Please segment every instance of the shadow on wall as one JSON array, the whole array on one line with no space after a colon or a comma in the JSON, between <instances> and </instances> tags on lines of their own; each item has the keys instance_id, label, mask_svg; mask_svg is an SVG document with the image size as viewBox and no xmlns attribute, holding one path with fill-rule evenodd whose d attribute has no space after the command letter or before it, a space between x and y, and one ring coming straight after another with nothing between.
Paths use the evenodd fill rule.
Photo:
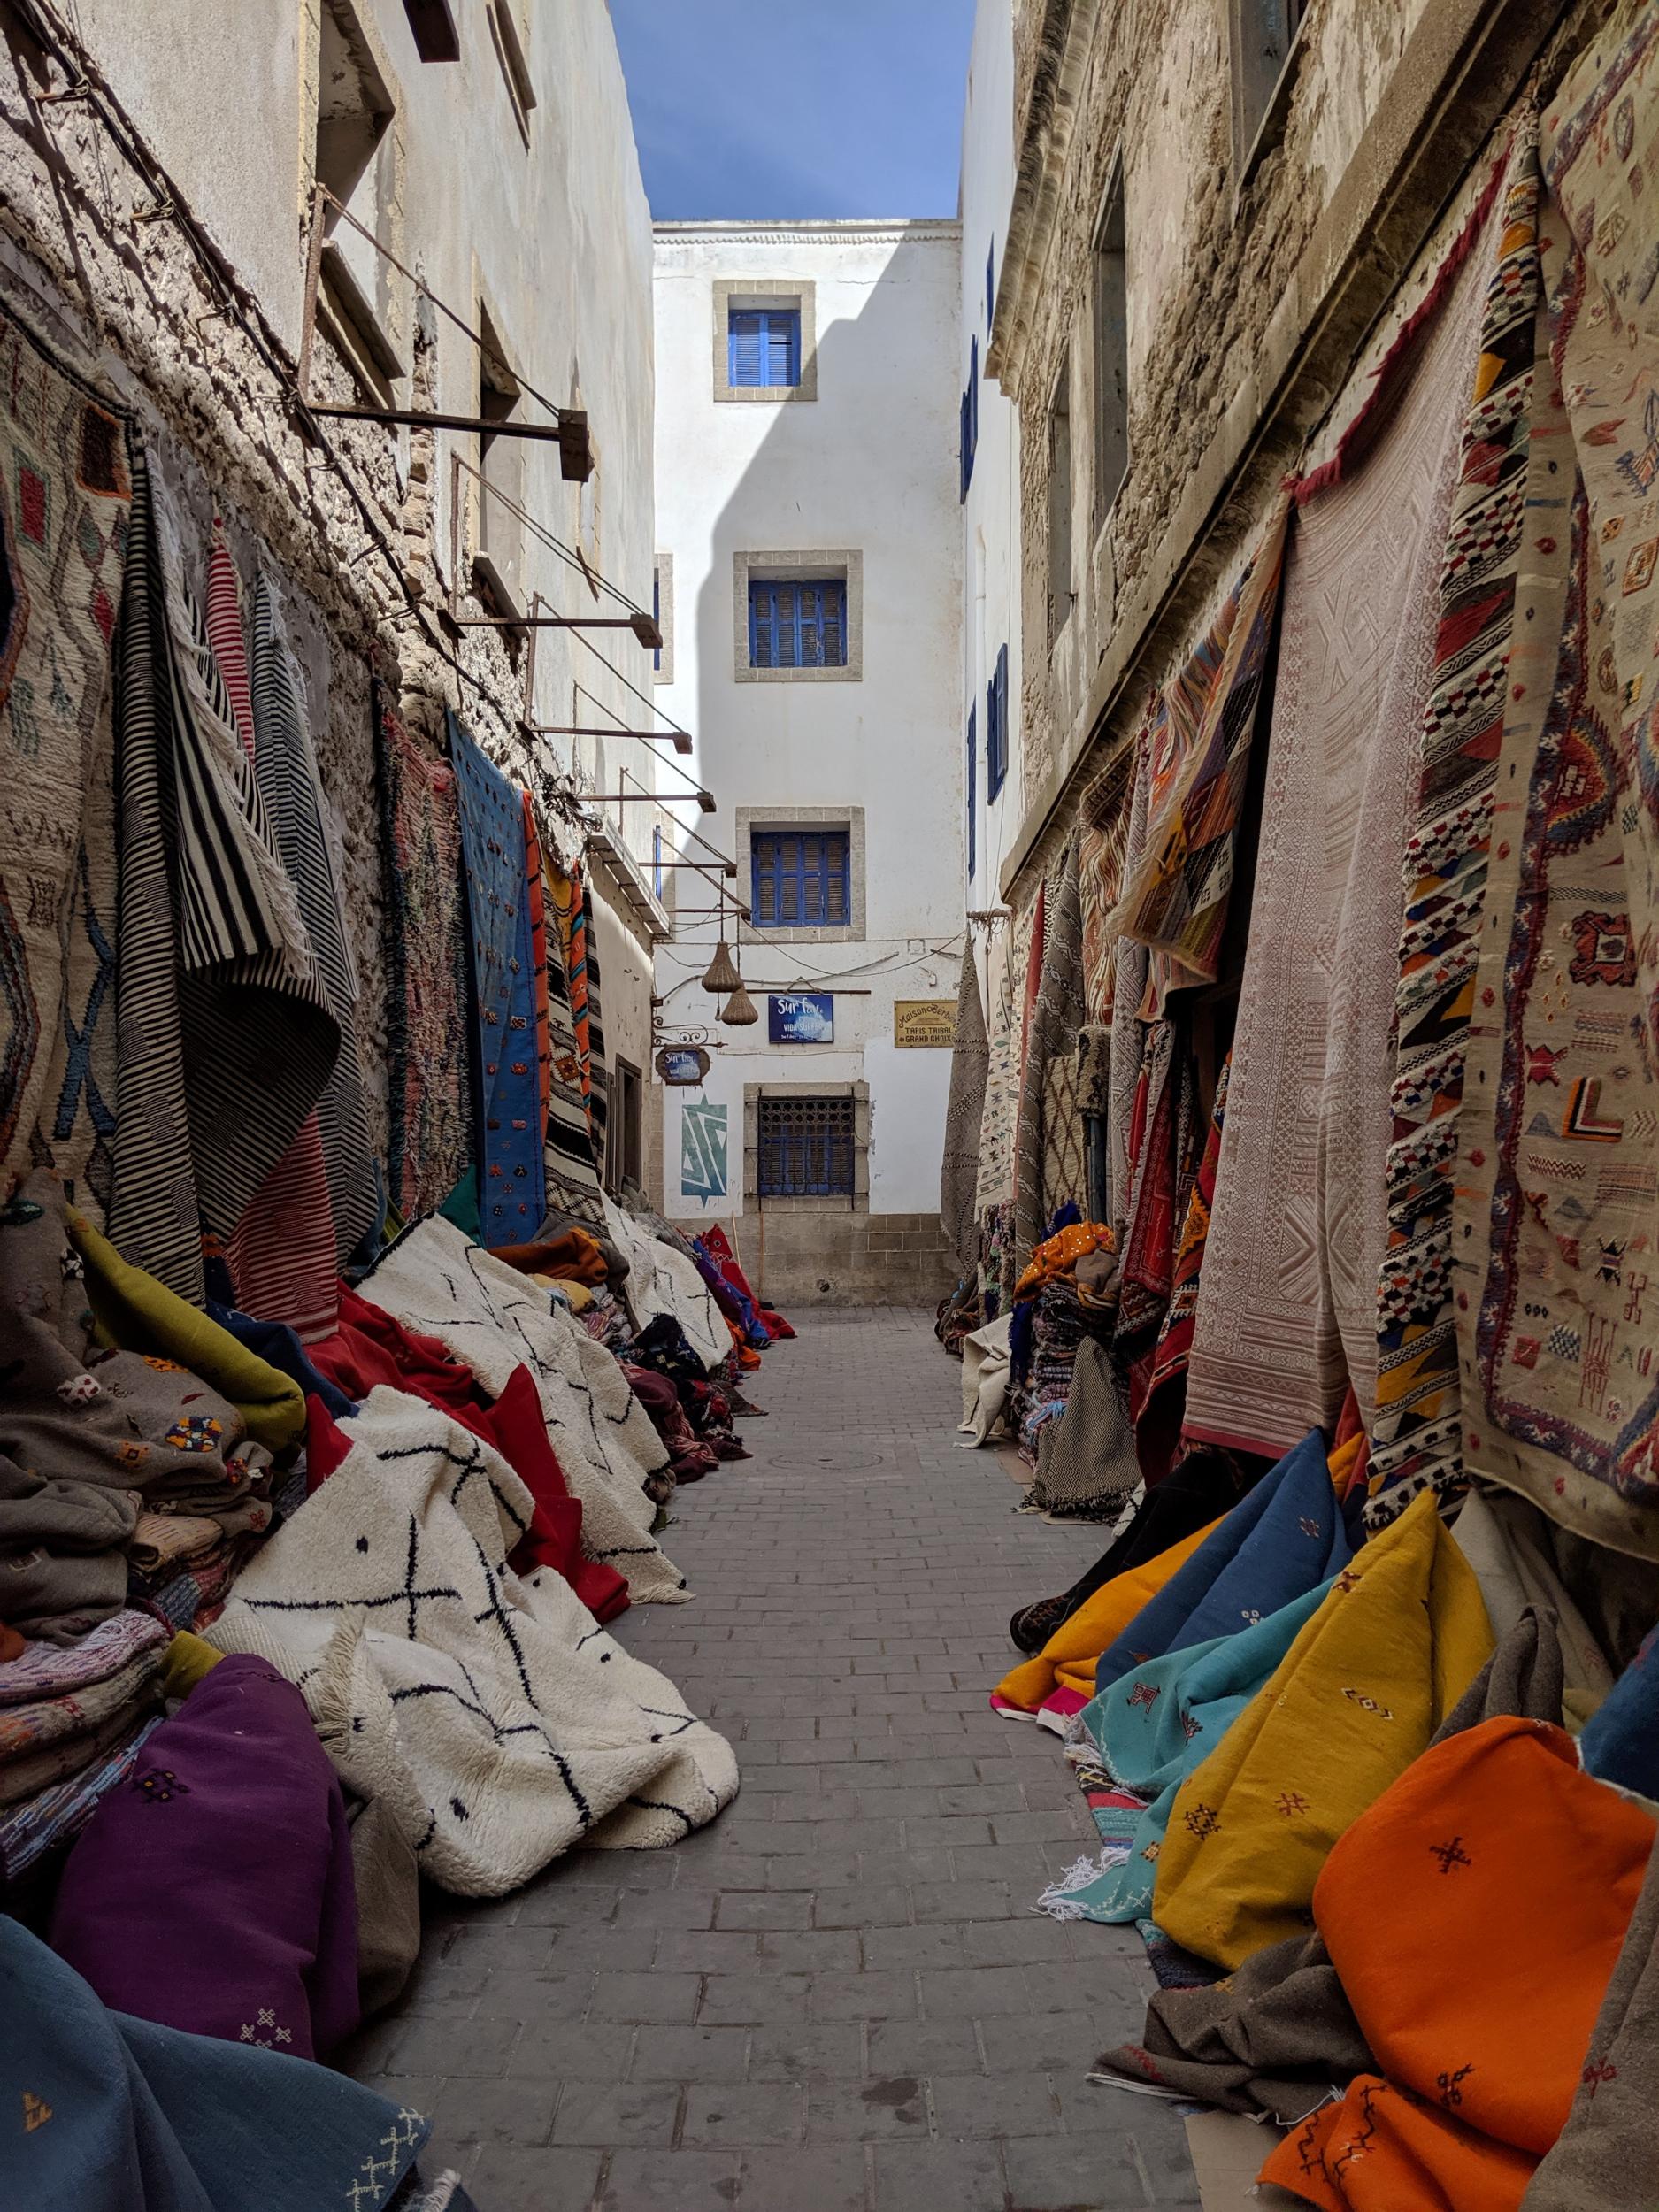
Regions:
<instances>
[{"instance_id":1,"label":"shadow on wall","mask_svg":"<svg viewBox=\"0 0 1659 2212\"><path fill-rule=\"evenodd\" d=\"M703 1092L667 1093L664 1170L669 1215L722 1220L757 1287L777 1304L933 1304L953 1286L956 1269L938 1222L937 1189L949 1053L891 1050L887 995L956 997L956 961L947 956L907 967L909 938L950 936L959 926L961 771L955 741L915 788L918 748L954 727L959 645L953 627L936 639L947 703L926 712L926 674L916 668L919 596L905 604L901 579L918 572L909 549L956 510L955 318L938 334L941 403L936 453L915 438L913 422L888 429L879 407L884 388L917 377L918 270L902 244L868 285L860 311L818 326L815 399L723 403L766 424L710 531L710 563L692 609L675 609L680 638L695 621L699 774L720 806L693 824L741 864L733 890L748 904L751 888L737 809L788 821L810 810L864 810L866 921L859 940L786 941L742 926L737 956L762 1018L751 1031L717 1026L718 1003L698 983L715 939L712 918L687 921L677 947L688 979L671 990L665 1018L707 1022L721 1045ZM738 555L810 557L761 565L808 576L835 572L810 556L861 556L848 588L849 659L862 661L862 678L733 681L749 608L734 567ZM744 1105L754 1087L791 1086L842 1098L868 1083L867 1148L852 1198L757 1202ZM765 995L849 971L872 995L836 999L837 1043L767 1051ZM726 1202L682 1188L682 1113L692 1107L693 1182L714 1159L723 1107ZM943 902L881 853L896 832L894 856L923 836L940 863ZM887 1179L918 1210L872 1213L869 1185ZM712 905L712 887L680 871L673 889L681 904ZM806 248L798 272L807 280L823 250ZM954 248L943 301L954 305ZM866 971L892 958L893 977Z\"/></svg>"}]
</instances>

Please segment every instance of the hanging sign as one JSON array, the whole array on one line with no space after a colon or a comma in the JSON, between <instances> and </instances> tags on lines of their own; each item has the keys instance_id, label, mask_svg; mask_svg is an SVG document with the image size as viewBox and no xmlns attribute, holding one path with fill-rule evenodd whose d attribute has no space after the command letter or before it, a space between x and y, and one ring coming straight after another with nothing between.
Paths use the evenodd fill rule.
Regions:
<instances>
[{"instance_id":1,"label":"hanging sign","mask_svg":"<svg viewBox=\"0 0 1659 2212\"><path fill-rule=\"evenodd\" d=\"M772 1044L817 1044L834 1041L834 1001L832 994L800 994L793 995L768 995L768 1037Z\"/></svg>"},{"instance_id":2,"label":"hanging sign","mask_svg":"<svg viewBox=\"0 0 1659 2212\"><path fill-rule=\"evenodd\" d=\"M709 1053L702 1048L670 1046L658 1050L654 1064L664 1083L670 1087L695 1087L701 1084L708 1073L710 1063Z\"/></svg>"},{"instance_id":3,"label":"hanging sign","mask_svg":"<svg viewBox=\"0 0 1659 2212\"><path fill-rule=\"evenodd\" d=\"M941 1000L895 1001L894 1007L894 1045L900 1048L951 1048L955 1044L956 1007L954 1001Z\"/></svg>"}]
</instances>

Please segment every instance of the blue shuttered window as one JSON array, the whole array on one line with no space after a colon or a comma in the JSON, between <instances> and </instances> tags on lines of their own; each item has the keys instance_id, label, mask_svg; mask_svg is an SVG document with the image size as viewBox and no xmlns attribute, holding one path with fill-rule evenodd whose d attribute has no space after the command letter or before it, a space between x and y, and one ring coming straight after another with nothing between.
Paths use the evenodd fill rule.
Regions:
<instances>
[{"instance_id":1,"label":"blue shuttered window","mask_svg":"<svg viewBox=\"0 0 1659 2212\"><path fill-rule=\"evenodd\" d=\"M728 382L731 387L792 388L800 383L801 314L798 308L757 311L732 310L728 315Z\"/></svg>"},{"instance_id":2,"label":"blue shuttered window","mask_svg":"<svg viewBox=\"0 0 1659 2212\"><path fill-rule=\"evenodd\" d=\"M663 863L664 847L663 834L660 826L653 827L652 837L653 872L653 894L660 900L663 895L664 875Z\"/></svg>"},{"instance_id":3,"label":"blue shuttered window","mask_svg":"<svg viewBox=\"0 0 1659 2212\"><path fill-rule=\"evenodd\" d=\"M979 354L977 335L972 339L969 380L961 398L959 435L960 498L964 502L971 484L977 444L979 423Z\"/></svg>"},{"instance_id":4,"label":"blue shuttered window","mask_svg":"<svg viewBox=\"0 0 1659 2212\"><path fill-rule=\"evenodd\" d=\"M761 929L787 927L845 927L850 925L850 838L848 830L756 831L751 839L751 906L754 926Z\"/></svg>"},{"instance_id":5,"label":"blue shuttered window","mask_svg":"<svg viewBox=\"0 0 1659 2212\"><path fill-rule=\"evenodd\" d=\"M855 1102L850 1095L763 1097L758 1100L758 1190L760 1197L853 1196L856 1142Z\"/></svg>"},{"instance_id":6,"label":"blue shuttered window","mask_svg":"<svg viewBox=\"0 0 1659 2212\"><path fill-rule=\"evenodd\" d=\"M967 726L966 742L966 876L971 882L975 873L976 857L977 710L971 705Z\"/></svg>"},{"instance_id":7,"label":"blue shuttered window","mask_svg":"<svg viewBox=\"0 0 1659 2212\"><path fill-rule=\"evenodd\" d=\"M987 688L987 803L997 797L1006 776L1008 762L1008 648L1004 644L998 652L995 672Z\"/></svg>"},{"instance_id":8,"label":"blue shuttered window","mask_svg":"<svg viewBox=\"0 0 1659 2212\"><path fill-rule=\"evenodd\" d=\"M843 579L765 582L750 580L749 610L750 666L757 668L833 667L846 665L846 584Z\"/></svg>"}]
</instances>

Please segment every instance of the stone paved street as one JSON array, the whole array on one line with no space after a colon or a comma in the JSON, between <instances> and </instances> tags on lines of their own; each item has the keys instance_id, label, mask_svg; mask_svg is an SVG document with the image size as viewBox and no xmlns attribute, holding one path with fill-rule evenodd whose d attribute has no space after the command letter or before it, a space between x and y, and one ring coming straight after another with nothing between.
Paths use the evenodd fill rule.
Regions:
<instances>
[{"instance_id":1,"label":"stone paved street","mask_svg":"<svg viewBox=\"0 0 1659 2212\"><path fill-rule=\"evenodd\" d=\"M742 1793L712 1827L660 1855L573 1854L516 1896L475 1908L434 1897L421 1965L401 2008L361 2039L355 2070L435 2117L434 2150L460 2170L486 2212L1133 2212L1198 2203L1181 2124L1164 2104L1087 2085L1095 2050L1139 2029L1150 1978L1133 1931L1057 1924L1029 1909L1045 1879L1089 1847L1087 1819L1052 1738L993 1717L986 1694L1012 1658L1004 1624L1014 1603L1061 1586L1094 1555L1097 1538L1010 1512L1017 1493L992 1454L956 1448L958 1375L918 1312L818 1314L768 1356L754 1393L771 1417L741 1425L754 1455L679 1494L665 1544L698 1594L691 1606L632 1610L618 1626L629 1647L662 1667L737 1746Z\"/></svg>"}]
</instances>

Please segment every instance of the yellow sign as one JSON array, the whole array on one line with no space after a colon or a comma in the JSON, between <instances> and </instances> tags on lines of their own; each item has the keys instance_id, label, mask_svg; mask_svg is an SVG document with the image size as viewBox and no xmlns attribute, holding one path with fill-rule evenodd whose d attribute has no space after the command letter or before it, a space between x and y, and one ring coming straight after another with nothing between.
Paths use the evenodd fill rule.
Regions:
<instances>
[{"instance_id":1,"label":"yellow sign","mask_svg":"<svg viewBox=\"0 0 1659 2212\"><path fill-rule=\"evenodd\" d=\"M956 1002L945 1000L895 1001L894 1008L894 1041L895 1048L953 1048L955 1041Z\"/></svg>"}]
</instances>

